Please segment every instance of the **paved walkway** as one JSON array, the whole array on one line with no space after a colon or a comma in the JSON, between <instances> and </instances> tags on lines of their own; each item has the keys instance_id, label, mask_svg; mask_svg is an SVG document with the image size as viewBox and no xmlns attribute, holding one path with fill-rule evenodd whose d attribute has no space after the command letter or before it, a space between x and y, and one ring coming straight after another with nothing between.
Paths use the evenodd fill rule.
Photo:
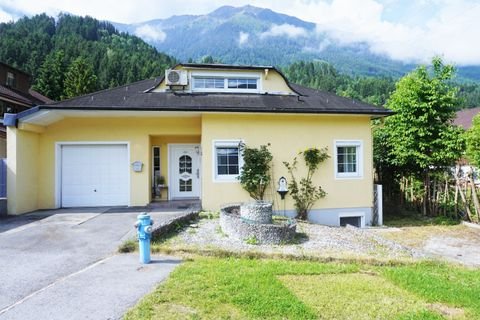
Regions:
<instances>
[{"instance_id":1,"label":"paved walkway","mask_svg":"<svg viewBox=\"0 0 480 320\"><path fill-rule=\"evenodd\" d=\"M18 217L0 220L0 319L118 319L145 294L166 277L180 261L176 258L164 257L153 257L154 263L144 266L140 265L136 254L119 255L115 253L119 245L126 239L135 235L133 225L139 212L121 212L107 208L91 208L87 209L67 209L36 212ZM182 213L178 212L149 213L156 222L171 218Z\"/></svg>"}]
</instances>

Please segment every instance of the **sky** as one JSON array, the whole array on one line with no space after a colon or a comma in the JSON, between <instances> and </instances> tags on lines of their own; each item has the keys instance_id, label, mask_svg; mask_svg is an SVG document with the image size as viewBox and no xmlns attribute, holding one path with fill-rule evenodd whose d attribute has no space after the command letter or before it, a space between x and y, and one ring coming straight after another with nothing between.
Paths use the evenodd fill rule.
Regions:
<instances>
[{"instance_id":1,"label":"sky","mask_svg":"<svg viewBox=\"0 0 480 320\"><path fill-rule=\"evenodd\" d=\"M44 12L55 17L60 11L80 15L88 15L98 19L124 23L133 23L185 14L206 14L224 5L242 6L247 4L294 16L316 24L316 32L329 34L331 38L342 44L348 44L361 42L369 44L371 52L383 54L400 61L426 63L435 55L441 56L449 63L460 65L480 65L480 0L248 0L184 0L180 1L162 0L37 0L0 0L0 22L14 21L25 15L29 16ZM289 26L279 26L271 32L282 34L280 28ZM238 42L245 41L247 36L243 35ZM142 30L147 34L152 30Z\"/></svg>"}]
</instances>

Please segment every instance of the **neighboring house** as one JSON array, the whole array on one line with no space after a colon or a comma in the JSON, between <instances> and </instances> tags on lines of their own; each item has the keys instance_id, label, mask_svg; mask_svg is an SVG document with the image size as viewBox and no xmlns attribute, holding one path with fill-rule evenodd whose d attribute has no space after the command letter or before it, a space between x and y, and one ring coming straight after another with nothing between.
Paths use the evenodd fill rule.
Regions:
<instances>
[{"instance_id":1,"label":"neighboring house","mask_svg":"<svg viewBox=\"0 0 480 320\"><path fill-rule=\"evenodd\" d=\"M473 118L480 112L480 107L476 107L476 108L463 109L456 112L456 116L454 120L454 124L461 127L465 130L469 130L472 125Z\"/></svg>"},{"instance_id":2,"label":"neighboring house","mask_svg":"<svg viewBox=\"0 0 480 320\"><path fill-rule=\"evenodd\" d=\"M366 226L372 221L373 191L373 173L371 119L392 114L388 110L342 97L292 84L273 66L238 66L209 64L179 64L165 78L146 80L48 105L41 105L16 115L9 115L5 121L8 126L8 214L18 214L38 209L90 206L144 206L149 204L155 196L156 183L161 175L168 187L168 199L200 199L204 210L218 210L223 204L250 200L236 179L243 163L239 148L240 141L253 148L269 143L273 157L273 177L275 185L280 177L290 178L282 162L292 161L299 151L311 147L327 147L331 157L321 165L313 181L324 188L328 195L316 203L309 217L312 221L332 225L339 225L341 217L356 217ZM284 205L272 187L268 197L282 214ZM287 214L294 214L293 199L287 194L285 206ZM299 161L299 174L306 174L303 162Z\"/></svg>"},{"instance_id":3,"label":"neighboring house","mask_svg":"<svg viewBox=\"0 0 480 320\"><path fill-rule=\"evenodd\" d=\"M463 109L456 112L456 116L454 120L454 124L461 127L465 130L469 130L473 124L473 119L480 111L480 107L474 107L476 108ZM457 162L460 166L459 168L460 172L457 173L462 181L467 181L468 176L470 176L473 170L473 175L475 184L480 184L480 179L479 172L478 168L472 166L466 158L462 158Z\"/></svg>"},{"instance_id":4,"label":"neighboring house","mask_svg":"<svg viewBox=\"0 0 480 320\"><path fill-rule=\"evenodd\" d=\"M0 62L0 118L3 119L5 113L17 113L28 109L35 105L41 104L52 103L53 101L45 97L39 93L31 89L31 76L28 74L22 71ZM0 126L0 158L6 158L6 130L2 123Z\"/></svg>"}]
</instances>

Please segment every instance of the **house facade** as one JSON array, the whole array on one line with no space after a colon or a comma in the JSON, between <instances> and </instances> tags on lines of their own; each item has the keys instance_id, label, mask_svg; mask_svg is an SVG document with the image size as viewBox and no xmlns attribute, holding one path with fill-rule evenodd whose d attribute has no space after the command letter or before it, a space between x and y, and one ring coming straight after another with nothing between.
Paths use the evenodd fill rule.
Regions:
<instances>
[{"instance_id":1,"label":"house facade","mask_svg":"<svg viewBox=\"0 0 480 320\"><path fill-rule=\"evenodd\" d=\"M373 177L371 119L391 114L389 110L292 84L275 68L268 66L244 66L192 64L181 64L166 72L166 77L147 80L48 105L41 105L16 115L6 117L8 140L8 214L19 214L38 209L91 206L144 206L156 200L200 199L204 210L217 210L224 204L251 200L236 179L243 165L239 142L252 147L269 144L273 159L273 184L266 197L274 203L274 208L281 214L294 215L293 199L287 194L284 203L276 193L276 182L281 177L290 178L283 162L292 161L299 151L312 147L327 148L331 158L323 163L314 177L314 182L322 186L328 195L316 203L308 218L313 221L330 225L339 225L341 217L360 217L363 225L371 224L373 201ZM299 163L298 175L305 174L305 168Z\"/></svg>"},{"instance_id":2,"label":"house facade","mask_svg":"<svg viewBox=\"0 0 480 320\"><path fill-rule=\"evenodd\" d=\"M24 111L38 104L52 103L53 101L37 92L31 89L31 76L27 73L11 66L0 62L0 117L2 120L5 113L16 113ZM6 158L6 130L2 123L0 126L0 158Z\"/></svg>"}]
</instances>

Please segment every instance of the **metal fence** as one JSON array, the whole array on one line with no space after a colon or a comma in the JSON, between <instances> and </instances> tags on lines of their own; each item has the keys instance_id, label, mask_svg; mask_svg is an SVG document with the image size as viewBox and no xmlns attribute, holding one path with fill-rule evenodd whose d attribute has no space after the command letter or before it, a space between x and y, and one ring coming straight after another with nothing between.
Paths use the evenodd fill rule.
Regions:
<instances>
[{"instance_id":1,"label":"metal fence","mask_svg":"<svg viewBox=\"0 0 480 320\"><path fill-rule=\"evenodd\" d=\"M6 198L7 194L7 160L6 158L2 158L1 160L0 158L0 198Z\"/></svg>"}]
</instances>

